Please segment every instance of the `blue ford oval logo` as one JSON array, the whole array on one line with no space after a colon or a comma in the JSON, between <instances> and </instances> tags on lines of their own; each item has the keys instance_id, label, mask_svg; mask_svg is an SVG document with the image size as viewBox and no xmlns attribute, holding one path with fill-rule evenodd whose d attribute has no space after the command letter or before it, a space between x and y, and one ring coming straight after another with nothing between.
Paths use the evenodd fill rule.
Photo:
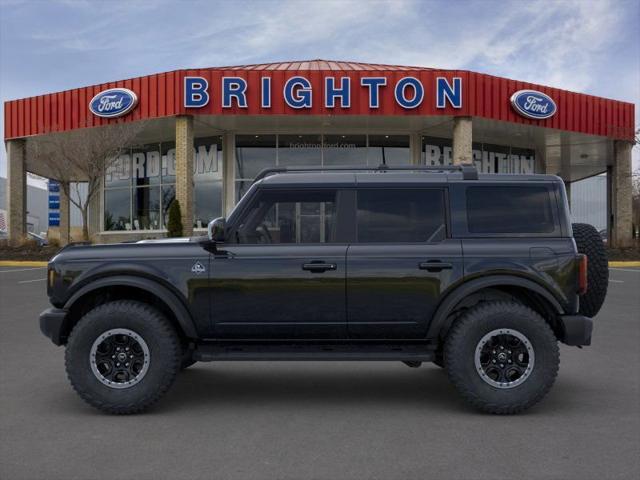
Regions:
<instances>
[{"instance_id":1,"label":"blue ford oval logo","mask_svg":"<svg viewBox=\"0 0 640 480\"><path fill-rule=\"evenodd\" d=\"M511 97L511 103L514 109L522 116L533 119L546 119L551 117L556 113L557 109L556 105L552 98L545 94L534 90L521 90L515 92Z\"/></svg>"},{"instance_id":2,"label":"blue ford oval logo","mask_svg":"<svg viewBox=\"0 0 640 480\"><path fill-rule=\"evenodd\" d=\"M101 92L92 98L89 104L89 108L94 115L105 118L111 118L123 116L132 110L137 105L138 99L136 94L131 90L123 88L112 88Z\"/></svg>"}]
</instances>

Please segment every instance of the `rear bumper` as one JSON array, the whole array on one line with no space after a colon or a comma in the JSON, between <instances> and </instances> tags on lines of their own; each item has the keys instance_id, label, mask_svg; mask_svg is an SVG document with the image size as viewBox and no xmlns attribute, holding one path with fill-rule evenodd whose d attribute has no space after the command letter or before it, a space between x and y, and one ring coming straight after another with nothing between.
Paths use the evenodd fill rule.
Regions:
<instances>
[{"instance_id":1,"label":"rear bumper","mask_svg":"<svg viewBox=\"0 0 640 480\"><path fill-rule=\"evenodd\" d=\"M559 317L562 325L563 336L560 340L567 345L576 346L590 345L593 327L593 321L591 318L579 315L568 315Z\"/></svg>"},{"instance_id":2,"label":"rear bumper","mask_svg":"<svg viewBox=\"0 0 640 480\"><path fill-rule=\"evenodd\" d=\"M49 308L41 313L39 319L40 329L44 335L50 339L56 345L61 345L66 342L67 322L67 316L68 312L66 310L54 308Z\"/></svg>"}]
</instances>

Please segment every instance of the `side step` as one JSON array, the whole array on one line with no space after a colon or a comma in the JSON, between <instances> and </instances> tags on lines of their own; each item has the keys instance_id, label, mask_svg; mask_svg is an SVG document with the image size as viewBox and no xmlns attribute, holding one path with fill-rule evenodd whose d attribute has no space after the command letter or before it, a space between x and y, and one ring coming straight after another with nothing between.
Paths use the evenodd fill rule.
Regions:
<instances>
[{"instance_id":1,"label":"side step","mask_svg":"<svg viewBox=\"0 0 640 480\"><path fill-rule=\"evenodd\" d=\"M433 346L423 343L309 343L299 342L265 343L249 342L245 343L231 342L213 342L198 345L194 352L194 359L198 361L343 361L349 360L358 361L392 361L415 362L429 362L434 360L435 356Z\"/></svg>"}]
</instances>

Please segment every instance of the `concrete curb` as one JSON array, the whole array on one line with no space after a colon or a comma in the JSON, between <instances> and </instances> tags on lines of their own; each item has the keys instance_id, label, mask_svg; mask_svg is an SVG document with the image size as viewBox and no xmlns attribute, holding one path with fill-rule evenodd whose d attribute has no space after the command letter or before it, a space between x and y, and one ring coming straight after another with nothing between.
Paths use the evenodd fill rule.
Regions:
<instances>
[{"instance_id":1,"label":"concrete curb","mask_svg":"<svg viewBox=\"0 0 640 480\"><path fill-rule=\"evenodd\" d=\"M610 261L609 263L609 267L640 267L640 261Z\"/></svg>"},{"instance_id":2,"label":"concrete curb","mask_svg":"<svg viewBox=\"0 0 640 480\"><path fill-rule=\"evenodd\" d=\"M0 267L16 267L20 266L25 267L46 267L48 262L44 261L22 261L0 260Z\"/></svg>"},{"instance_id":3,"label":"concrete curb","mask_svg":"<svg viewBox=\"0 0 640 480\"><path fill-rule=\"evenodd\" d=\"M30 267L47 267L47 261L22 261L0 260L0 267L15 267L19 266ZM609 261L609 267L640 267L640 261Z\"/></svg>"}]
</instances>

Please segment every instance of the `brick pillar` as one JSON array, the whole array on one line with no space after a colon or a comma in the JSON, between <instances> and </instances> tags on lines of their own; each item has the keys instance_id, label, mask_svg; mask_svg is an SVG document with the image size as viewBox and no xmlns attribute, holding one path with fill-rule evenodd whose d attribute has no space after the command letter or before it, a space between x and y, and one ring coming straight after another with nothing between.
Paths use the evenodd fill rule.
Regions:
<instances>
[{"instance_id":1,"label":"brick pillar","mask_svg":"<svg viewBox=\"0 0 640 480\"><path fill-rule=\"evenodd\" d=\"M471 117L454 117L453 136L453 145L452 160L454 165L465 163L470 163L473 161L472 150L472 121Z\"/></svg>"},{"instance_id":2,"label":"brick pillar","mask_svg":"<svg viewBox=\"0 0 640 480\"><path fill-rule=\"evenodd\" d=\"M610 171L611 179L610 183L611 189L611 215L612 219L610 236L613 247L623 247L630 246L632 242L632 152L632 142L616 141L614 146L615 150L614 164Z\"/></svg>"},{"instance_id":3,"label":"brick pillar","mask_svg":"<svg viewBox=\"0 0 640 480\"><path fill-rule=\"evenodd\" d=\"M70 241L70 203L68 193L70 187L68 183L64 184L60 181L60 213L59 236L60 245L63 246L67 245Z\"/></svg>"},{"instance_id":4,"label":"brick pillar","mask_svg":"<svg viewBox=\"0 0 640 480\"><path fill-rule=\"evenodd\" d=\"M194 143L193 116L177 116L175 125L176 163L176 199L179 201L182 215L183 236L191 236L193 233L193 225L194 211L193 204L194 200L193 189Z\"/></svg>"},{"instance_id":5,"label":"brick pillar","mask_svg":"<svg viewBox=\"0 0 640 480\"><path fill-rule=\"evenodd\" d=\"M25 141L21 139L11 140L6 142L7 154L7 217L9 240L11 244L19 244L24 240L27 231L26 224L26 215L27 191L25 161Z\"/></svg>"}]
</instances>

